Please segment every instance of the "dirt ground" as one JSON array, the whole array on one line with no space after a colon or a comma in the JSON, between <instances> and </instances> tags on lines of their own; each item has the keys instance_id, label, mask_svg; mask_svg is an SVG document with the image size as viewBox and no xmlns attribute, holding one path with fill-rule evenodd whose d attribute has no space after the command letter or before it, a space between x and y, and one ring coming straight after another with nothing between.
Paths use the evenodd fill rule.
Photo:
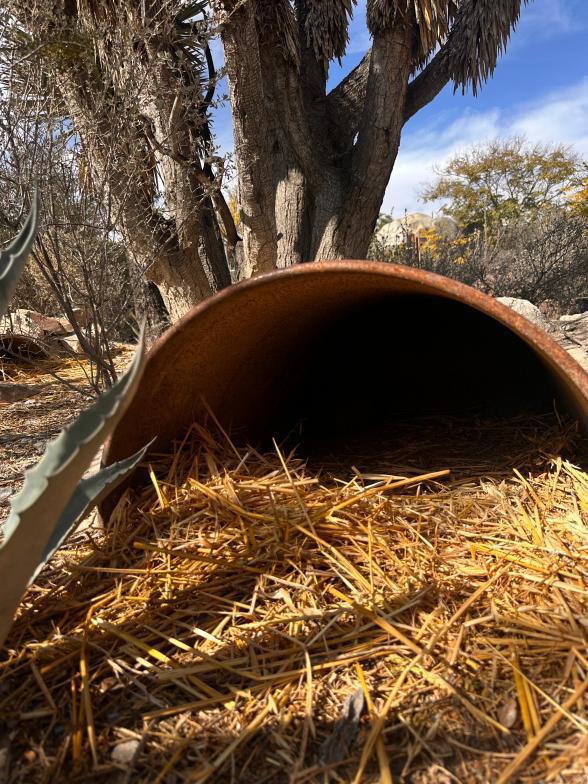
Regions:
<instances>
[{"instance_id":1,"label":"dirt ground","mask_svg":"<svg viewBox=\"0 0 588 784\"><path fill-rule=\"evenodd\" d=\"M37 463L44 451L48 442L56 437L62 428L76 417L81 410L90 406L94 398L88 375L89 366L86 360L67 359L59 361L46 361L32 365L0 360L0 381L43 387L30 397L10 403L0 403L0 523L8 516L10 496L20 489L26 469ZM132 357L132 347L121 347L117 356L118 370L124 369ZM90 468L95 467L99 461L98 455Z\"/></svg>"}]
</instances>

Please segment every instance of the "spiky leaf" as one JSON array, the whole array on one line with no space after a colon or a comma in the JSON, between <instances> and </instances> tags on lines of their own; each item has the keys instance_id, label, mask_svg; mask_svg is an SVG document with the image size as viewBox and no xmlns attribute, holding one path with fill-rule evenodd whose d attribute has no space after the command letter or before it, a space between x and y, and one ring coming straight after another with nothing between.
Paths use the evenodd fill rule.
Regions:
<instances>
[{"instance_id":1,"label":"spiky leaf","mask_svg":"<svg viewBox=\"0 0 588 784\"><path fill-rule=\"evenodd\" d=\"M448 72L456 87L464 89L470 84L475 95L481 85L493 72L500 54L505 48L511 33L519 18L521 8L529 0L368 0L367 9L368 26L373 35L381 34L393 25L407 21L415 26L414 66L416 70L423 65L439 46L445 46Z\"/></svg>"},{"instance_id":2,"label":"spiky leaf","mask_svg":"<svg viewBox=\"0 0 588 784\"><path fill-rule=\"evenodd\" d=\"M111 492L132 473L143 458L152 441L133 455L125 459L104 468L92 475L81 480L56 525L52 533L41 560L30 581L33 582L49 559L82 519Z\"/></svg>"},{"instance_id":3,"label":"spiky leaf","mask_svg":"<svg viewBox=\"0 0 588 784\"><path fill-rule=\"evenodd\" d=\"M341 58L345 53L349 39L348 30L350 20L356 0L307 0L307 14L304 24L304 28L308 43L314 51L315 56L327 70L330 59Z\"/></svg>"},{"instance_id":4,"label":"spiky leaf","mask_svg":"<svg viewBox=\"0 0 588 784\"><path fill-rule=\"evenodd\" d=\"M277 46L282 52L285 58L299 67L300 63L300 56L296 18L289 0L273 0L270 4L265 0L255 0L254 9L261 41L267 47Z\"/></svg>"},{"instance_id":5,"label":"spiky leaf","mask_svg":"<svg viewBox=\"0 0 588 784\"><path fill-rule=\"evenodd\" d=\"M176 14L175 19L177 23L183 23L192 19L206 12L208 5L208 0L196 0L193 2L189 3Z\"/></svg>"},{"instance_id":6,"label":"spiky leaf","mask_svg":"<svg viewBox=\"0 0 588 784\"><path fill-rule=\"evenodd\" d=\"M0 317L7 311L9 302L14 292L27 260L36 236L38 221L38 211L37 196L35 195L32 202L30 214L18 235L6 249L0 252Z\"/></svg>"},{"instance_id":7,"label":"spiky leaf","mask_svg":"<svg viewBox=\"0 0 588 784\"><path fill-rule=\"evenodd\" d=\"M461 87L463 92L471 84L473 95L477 94L480 87L493 73L500 54L505 51L510 35L520 17L521 8L529 0L461 0L458 14L450 35L448 49L449 71L456 88Z\"/></svg>"},{"instance_id":8,"label":"spiky leaf","mask_svg":"<svg viewBox=\"0 0 588 784\"><path fill-rule=\"evenodd\" d=\"M85 411L50 444L40 462L26 473L24 486L12 503L11 513L4 527L5 538L0 551L0 573L2 580L0 595L0 646L3 643L23 593L32 575L36 572L55 530L77 486L100 446L112 431L134 395L142 374L144 347L142 339L130 369L89 409Z\"/></svg>"}]
</instances>

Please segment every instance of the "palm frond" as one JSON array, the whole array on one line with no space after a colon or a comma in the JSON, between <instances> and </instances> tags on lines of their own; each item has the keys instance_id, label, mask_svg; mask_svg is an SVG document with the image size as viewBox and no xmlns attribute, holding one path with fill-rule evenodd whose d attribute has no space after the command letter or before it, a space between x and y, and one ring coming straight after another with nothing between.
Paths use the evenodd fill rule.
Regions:
<instances>
[{"instance_id":1,"label":"palm frond","mask_svg":"<svg viewBox=\"0 0 588 784\"><path fill-rule=\"evenodd\" d=\"M521 8L529 0L461 0L458 16L450 35L448 51L449 61L449 71L455 86L464 92L470 84L474 95L478 93L479 88L492 74L496 66L498 58L505 49L511 33L519 20Z\"/></svg>"},{"instance_id":2,"label":"palm frond","mask_svg":"<svg viewBox=\"0 0 588 784\"><path fill-rule=\"evenodd\" d=\"M449 72L456 86L464 89L470 84L475 95L481 85L492 74L500 54L504 51L510 35L519 18L522 5L529 0L368 0L367 13L368 27L373 35L379 34L402 19L415 24L418 32L415 46L414 63L415 69L421 67L439 46L447 43Z\"/></svg>"},{"instance_id":3,"label":"palm frond","mask_svg":"<svg viewBox=\"0 0 588 784\"><path fill-rule=\"evenodd\" d=\"M403 18L412 17L418 28L418 40L416 48L418 60L426 59L441 41L445 40L449 32L451 24L456 14L460 0L368 0L367 15L368 26L372 34L378 34L394 23L399 17Z\"/></svg>"},{"instance_id":4,"label":"palm frond","mask_svg":"<svg viewBox=\"0 0 588 784\"><path fill-rule=\"evenodd\" d=\"M349 41L348 28L356 0L307 0L307 14L303 24L308 44L313 50L316 58L321 61L326 69L331 59L340 58L344 55Z\"/></svg>"},{"instance_id":5,"label":"palm frond","mask_svg":"<svg viewBox=\"0 0 588 784\"><path fill-rule=\"evenodd\" d=\"M282 51L285 58L292 61L298 66L300 61L300 53L298 39L296 18L289 0L273 0L269 2L265 0L255 0L255 16L262 40L269 46L278 46Z\"/></svg>"}]
</instances>

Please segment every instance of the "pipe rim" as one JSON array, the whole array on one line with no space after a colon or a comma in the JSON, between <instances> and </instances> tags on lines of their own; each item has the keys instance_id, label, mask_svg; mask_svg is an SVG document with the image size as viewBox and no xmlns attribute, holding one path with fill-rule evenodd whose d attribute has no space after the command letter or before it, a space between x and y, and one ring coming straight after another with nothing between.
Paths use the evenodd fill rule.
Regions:
<instances>
[{"instance_id":1,"label":"pipe rim","mask_svg":"<svg viewBox=\"0 0 588 784\"><path fill-rule=\"evenodd\" d=\"M452 279L427 271L381 261L347 260L309 262L270 272L232 285L201 302L165 331L148 352L142 384L150 366L160 360L181 333L191 322L233 300L236 304L242 294L271 287L275 280L331 276L335 278L342 273L347 275L391 277L409 284L414 288L413 294L419 294L418 287L422 288L422 293L460 302L482 313L506 327L534 351L573 399L584 425L588 430L588 374L572 356L547 333L510 308L488 295ZM132 416L133 401L120 422L105 443L101 462L104 467L113 461L112 452L118 429L128 416Z\"/></svg>"}]
</instances>

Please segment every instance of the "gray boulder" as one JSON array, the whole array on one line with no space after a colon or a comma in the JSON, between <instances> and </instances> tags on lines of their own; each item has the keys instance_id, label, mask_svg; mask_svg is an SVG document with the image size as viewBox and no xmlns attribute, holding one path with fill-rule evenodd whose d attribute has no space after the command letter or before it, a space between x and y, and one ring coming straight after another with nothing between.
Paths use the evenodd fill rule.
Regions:
<instances>
[{"instance_id":1,"label":"gray boulder","mask_svg":"<svg viewBox=\"0 0 588 784\"><path fill-rule=\"evenodd\" d=\"M538 307L527 300L510 297L500 297L496 299L522 316L532 323L545 331L550 333L554 331L554 327L551 321L545 316L541 312Z\"/></svg>"},{"instance_id":2,"label":"gray boulder","mask_svg":"<svg viewBox=\"0 0 588 784\"><path fill-rule=\"evenodd\" d=\"M550 334L584 369L588 371L588 313L577 314L569 316L563 316L558 320L550 320L534 305L526 300L508 297L499 297L498 301L514 310L529 321Z\"/></svg>"},{"instance_id":3,"label":"gray boulder","mask_svg":"<svg viewBox=\"0 0 588 784\"><path fill-rule=\"evenodd\" d=\"M563 316L558 322L563 335L561 343L584 368L588 372L588 312L586 313L576 314L569 316Z\"/></svg>"}]
</instances>

